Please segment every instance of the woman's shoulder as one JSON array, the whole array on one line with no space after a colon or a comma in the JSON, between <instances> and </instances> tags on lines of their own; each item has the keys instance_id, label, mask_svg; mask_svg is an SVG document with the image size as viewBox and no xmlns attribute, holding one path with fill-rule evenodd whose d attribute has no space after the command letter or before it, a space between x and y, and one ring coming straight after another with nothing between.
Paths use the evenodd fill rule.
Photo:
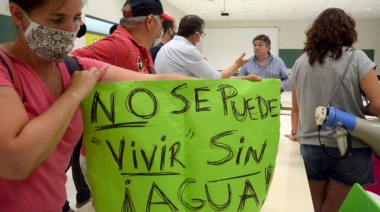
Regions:
<instances>
[{"instance_id":1,"label":"woman's shoulder","mask_svg":"<svg viewBox=\"0 0 380 212\"><path fill-rule=\"evenodd\" d=\"M363 58L370 58L368 56L363 50L359 49L355 49L355 55L357 55L357 57L361 58L365 57Z\"/></svg>"},{"instance_id":2,"label":"woman's shoulder","mask_svg":"<svg viewBox=\"0 0 380 212\"><path fill-rule=\"evenodd\" d=\"M368 57L366 53L362 50L360 49L356 49L352 47L343 47L343 56L345 53L347 57L350 57L352 53L353 55L354 53L354 57L364 57L362 56Z\"/></svg>"},{"instance_id":3,"label":"woman's shoulder","mask_svg":"<svg viewBox=\"0 0 380 212\"><path fill-rule=\"evenodd\" d=\"M309 60L309 56L308 56L307 52L303 52L303 53L299 55L300 56L296 59L295 63L301 63L305 61L308 61Z\"/></svg>"}]
</instances>

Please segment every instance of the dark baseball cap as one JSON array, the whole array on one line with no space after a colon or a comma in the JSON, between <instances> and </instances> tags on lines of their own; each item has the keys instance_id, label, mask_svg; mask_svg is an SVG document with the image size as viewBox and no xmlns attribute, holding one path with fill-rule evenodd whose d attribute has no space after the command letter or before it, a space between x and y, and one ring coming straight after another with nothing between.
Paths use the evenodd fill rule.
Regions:
<instances>
[{"instance_id":1,"label":"dark baseball cap","mask_svg":"<svg viewBox=\"0 0 380 212\"><path fill-rule=\"evenodd\" d=\"M167 14L163 12L163 8L160 0L127 0L125 4L124 3L124 7L128 4L130 7L130 11L124 11L123 14L124 17L130 17L147 16L151 14L155 15L159 15L164 19L174 22L174 18Z\"/></svg>"}]
</instances>

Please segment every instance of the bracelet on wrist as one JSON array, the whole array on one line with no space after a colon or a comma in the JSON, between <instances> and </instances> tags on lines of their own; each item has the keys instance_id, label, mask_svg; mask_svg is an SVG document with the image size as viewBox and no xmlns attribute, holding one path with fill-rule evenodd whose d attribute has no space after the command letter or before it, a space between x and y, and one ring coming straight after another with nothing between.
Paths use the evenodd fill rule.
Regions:
<instances>
[{"instance_id":1,"label":"bracelet on wrist","mask_svg":"<svg viewBox=\"0 0 380 212\"><path fill-rule=\"evenodd\" d=\"M294 134L292 130L291 129L291 134L292 136L296 136L298 134Z\"/></svg>"}]
</instances>

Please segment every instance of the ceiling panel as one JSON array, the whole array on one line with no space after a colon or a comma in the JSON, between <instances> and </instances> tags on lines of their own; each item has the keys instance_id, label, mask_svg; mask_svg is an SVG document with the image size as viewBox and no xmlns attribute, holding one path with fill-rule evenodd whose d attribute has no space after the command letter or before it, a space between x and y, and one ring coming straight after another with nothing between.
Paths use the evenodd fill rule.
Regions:
<instances>
[{"instance_id":1,"label":"ceiling panel","mask_svg":"<svg viewBox=\"0 0 380 212\"><path fill-rule=\"evenodd\" d=\"M198 15L207 21L245 20L293 20L300 19L309 20L313 19L322 11L327 8L334 7L340 8L351 14L356 19L380 19L380 0L211 0L207 1L201 0L165 0L186 14L193 14ZM220 12L226 12L231 13L229 17L221 16Z\"/></svg>"}]
</instances>

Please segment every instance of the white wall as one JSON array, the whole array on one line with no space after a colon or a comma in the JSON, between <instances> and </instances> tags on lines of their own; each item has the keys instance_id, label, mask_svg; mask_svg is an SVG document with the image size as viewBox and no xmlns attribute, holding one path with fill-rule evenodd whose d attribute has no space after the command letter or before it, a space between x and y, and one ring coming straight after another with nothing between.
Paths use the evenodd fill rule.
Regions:
<instances>
[{"instance_id":1,"label":"white wall","mask_svg":"<svg viewBox=\"0 0 380 212\"><path fill-rule=\"evenodd\" d=\"M0 14L5 15L10 15L9 10L9 1L7 0L0 0Z\"/></svg>"},{"instance_id":2,"label":"white wall","mask_svg":"<svg viewBox=\"0 0 380 212\"><path fill-rule=\"evenodd\" d=\"M306 40L305 32L312 23L313 20L294 20L292 21L242 21L220 22L206 22L206 28L252 28L271 27L275 27L279 28L278 41L277 45L279 49L302 49L304 46L303 42ZM380 34L380 20L356 20L356 29L358 33L358 42L354 46L355 48L360 49L375 49L374 61L376 64L380 64L380 43L378 38ZM377 72L380 76L380 68L378 68ZM204 41L205 43L207 38L206 37Z\"/></svg>"},{"instance_id":3,"label":"white wall","mask_svg":"<svg viewBox=\"0 0 380 212\"><path fill-rule=\"evenodd\" d=\"M231 66L235 61L242 53L246 53L245 59L253 56L253 48L252 41L255 36L259 34L264 34L268 35L271 40L271 53L278 55L277 40L278 42L278 28L215 28L211 29L206 27L205 31L206 35L204 39L202 39L202 54L206 57L208 62L215 68L218 70L223 70Z\"/></svg>"}]
</instances>

